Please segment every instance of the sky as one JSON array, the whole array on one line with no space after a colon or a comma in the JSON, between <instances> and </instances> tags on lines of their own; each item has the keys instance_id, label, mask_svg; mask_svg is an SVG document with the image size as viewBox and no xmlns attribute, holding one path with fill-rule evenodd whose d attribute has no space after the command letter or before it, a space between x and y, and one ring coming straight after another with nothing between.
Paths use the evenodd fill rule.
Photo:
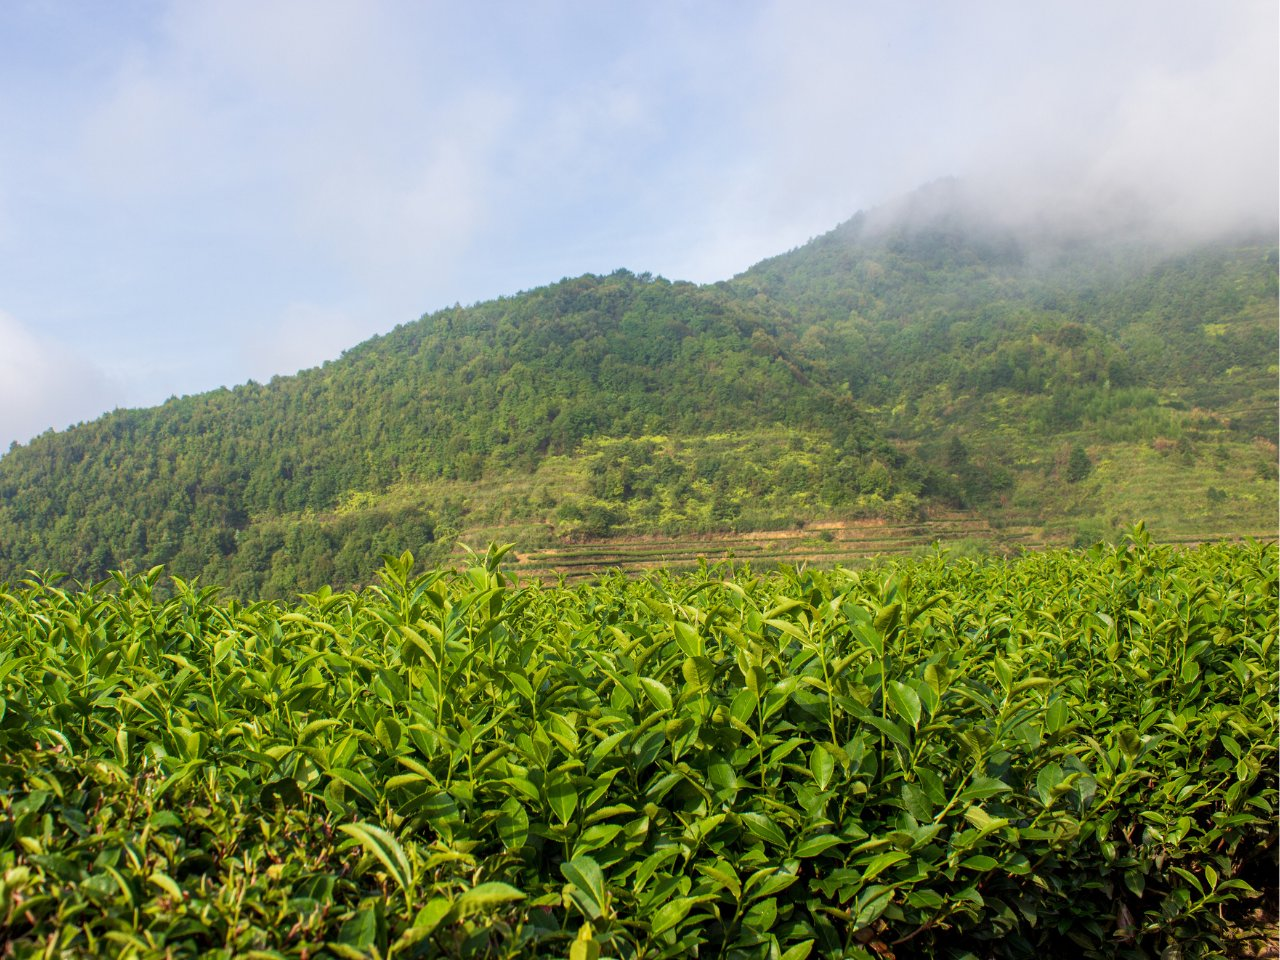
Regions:
<instances>
[{"instance_id":1,"label":"sky","mask_svg":"<svg viewBox=\"0 0 1280 960\"><path fill-rule=\"evenodd\" d=\"M936 178L958 176L1020 216L1051 208L1090 215L1125 197L1157 209L1169 230L1208 234L1242 223L1274 224L1280 171L1280 15L1273 0L1068 0L948 3L878 0L553 0L451 3L418 0L4 0L0 5L0 448L110 411L312 367L371 336L440 308L492 299L575 275L625 268L699 283L724 279Z\"/></svg>"}]
</instances>

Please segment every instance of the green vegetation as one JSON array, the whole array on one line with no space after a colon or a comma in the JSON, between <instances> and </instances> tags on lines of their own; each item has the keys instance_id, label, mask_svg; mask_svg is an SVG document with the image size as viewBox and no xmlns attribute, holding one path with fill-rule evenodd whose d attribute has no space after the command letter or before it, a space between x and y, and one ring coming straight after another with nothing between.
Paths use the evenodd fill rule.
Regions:
<instances>
[{"instance_id":1,"label":"green vegetation","mask_svg":"<svg viewBox=\"0 0 1280 960\"><path fill-rule=\"evenodd\" d=\"M763 576L725 566L573 588L514 585L499 569L500 548L461 570L414 573L412 557L387 558L377 585L356 593L319 590L292 603L220 601L214 589L178 580L162 592L161 570L69 590L46 578L0 588L0 936L12 957L114 954L133 957L319 956L870 958L884 955L1150 957L1175 948L1185 957L1221 955L1255 886L1275 884L1277 843L1277 547L1254 543L1181 550L1153 545L1139 526L1124 546L978 562L936 554L860 571L789 571Z\"/></svg>"},{"instance_id":2,"label":"green vegetation","mask_svg":"<svg viewBox=\"0 0 1280 960\"><path fill-rule=\"evenodd\" d=\"M1040 237L1014 233L964 208L962 190L945 183L920 192L904 208L859 215L830 233L723 283L700 286L626 272L572 279L492 302L439 311L358 346L318 369L103 418L14 448L0 460L0 577L51 567L85 580L162 564L179 576L217 582L239 598L291 596L323 585L358 586L380 552L410 548L423 558L444 560L458 541L481 543L498 527L528 548L599 539L790 529L817 521L879 517L910 524L942 511L965 510L997 527L1040 527L1046 541L1070 543L1110 537L1140 516L1164 539L1274 534L1277 508L1277 250L1273 238L1230 238L1183 249L1047 231ZM1176 475L1140 486L1128 481L1154 458L1177 464Z\"/></svg>"},{"instance_id":3,"label":"green vegetation","mask_svg":"<svg viewBox=\"0 0 1280 960\"><path fill-rule=\"evenodd\" d=\"M457 527L449 501L384 504L390 491L444 481L462 490L488 476L526 475L549 457L575 454L587 437L641 435L663 429L690 436L741 426L788 425L821 434L824 456L850 474L902 461L888 443L873 440L849 404L819 388L798 389L804 371L753 349L761 319L723 291L617 273L606 278L587 277L472 308L444 311L351 350L339 361L291 378L176 400L153 410L121 411L66 433L46 435L0 460L0 571L16 575L29 566L53 565L84 578L101 577L110 566L168 564L179 574L220 581L244 595L287 593L301 586L297 572L324 568L318 581L355 582L354 557L367 563L392 545L419 548L434 543L439 526Z\"/></svg>"},{"instance_id":4,"label":"green vegetation","mask_svg":"<svg viewBox=\"0 0 1280 960\"><path fill-rule=\"evenodd\" d=\"M705 435L692 444L668 437L608 438L584 442L580 456L586 468L586 497L565 496L557 510L558 532L568 538L598 538L616 534L707 532L739 528L766 529L794 524L797 517L815 519L828 515L913 517L920 507L916 493L928 478L912 475L909 464L895 468L874 457L858 462L842 456L825 438L791 431L770 433ZM901 457L885 456L892 464L901 465Z\"/></svg>"}]
</instances>

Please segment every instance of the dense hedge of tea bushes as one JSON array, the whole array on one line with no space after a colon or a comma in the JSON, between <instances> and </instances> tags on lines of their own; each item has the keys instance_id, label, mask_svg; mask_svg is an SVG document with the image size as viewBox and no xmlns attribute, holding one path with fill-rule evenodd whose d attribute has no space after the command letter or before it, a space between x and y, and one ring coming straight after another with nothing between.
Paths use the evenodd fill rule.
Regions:
<instances>
[{"instance_id":1,"label":"dense hedge of tea bushes","mask_svg":"<svg viewBox=\"0 0 1280 960\"><path fill-rule=\"evenodd\" d=\"M213 589L149 574L76 589L35 579L0 587L0 938L11 956L250 957L845 957L1214 956L1228 921L1277 870L1277 547L1252 543L1182 551L1151 545L1137 528L1126 546L981 563L938 556L859 571L758 573L718 566L690 575L572 587L517 586L501 573L497 548L461 571L412 572L412 557L388 559L378 587L356 594L321 591L291 603L222 603Z\"/></svg>"}]
</instances>

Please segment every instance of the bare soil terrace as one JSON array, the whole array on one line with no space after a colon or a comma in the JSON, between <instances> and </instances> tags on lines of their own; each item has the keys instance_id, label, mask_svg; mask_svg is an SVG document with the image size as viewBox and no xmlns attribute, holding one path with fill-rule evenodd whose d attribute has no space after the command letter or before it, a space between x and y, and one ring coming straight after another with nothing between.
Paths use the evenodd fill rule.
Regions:
<instances>
[{"instance_id":1,"label":"bare soil terrace","mask_svg":"<svg viewBox=\"0 0 1280 960\"><path fill-rule=\"evenodd\" d=\"M522 580L585 582L610 572L638 575L657 569L690 570L702 563L731 562L765 570L780 565L857 566L875 558L910 555L938 547L1003 556L1072 544L1069 527L1053 528L1029 517L1003 519L996 525L976 513L937 512L923 520L903 523L882 519L818 521L797 528L662 536L658 535L622 537L549 545L521 551L517 530L486 529L485 536L517 542L505 569ZM1207 542L1245 539L1241 534L1209 531L1161 537L1161 542L1189 546ZM1276 540L1276 531L1259 531L1247 535L1260 540Z\"/></svg>"}]
</instances>

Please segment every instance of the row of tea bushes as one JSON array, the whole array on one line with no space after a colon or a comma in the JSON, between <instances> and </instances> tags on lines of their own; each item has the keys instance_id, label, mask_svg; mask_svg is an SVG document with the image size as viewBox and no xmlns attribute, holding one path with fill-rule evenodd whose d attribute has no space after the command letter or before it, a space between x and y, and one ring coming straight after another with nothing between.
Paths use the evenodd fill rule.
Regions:
<instances>
[{"instance_id":1,"label":"row of tea bushes","mask_svg":"<svg viewBox=\"0 0 1280 960\"><path fill-rule=\"evenodd\" d=\"M1152 545L1137 527L1125 546L980 563L937 556L860 571L795 571L765 575L728 567L570 588L515 585L502 572L497 547L463 570L414 573L412 557L387 558L379 585L358 594L321 591L288 604L220 602L214 589L150 574L69 590L47 576L0 588L0 935L10 956L293 957L849 958L1216 955L1229 919L1277 874L1277 547L1253 543L1178 550Z\"/></svg>"}]
</instances>

